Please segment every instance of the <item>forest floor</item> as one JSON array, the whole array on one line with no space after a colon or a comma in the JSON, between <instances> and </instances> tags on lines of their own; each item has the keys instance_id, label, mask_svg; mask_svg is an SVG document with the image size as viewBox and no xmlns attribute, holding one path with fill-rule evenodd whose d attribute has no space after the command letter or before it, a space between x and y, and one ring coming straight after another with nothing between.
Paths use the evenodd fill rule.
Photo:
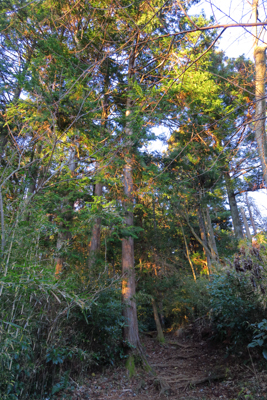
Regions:
<instances>
[{"instance_id":1,"label":"forest floor","mask_svg":"<svg viewBox=\"0 0 267 400\"><path fill-rule=\"evenodd\" d=\"M85 382L74 390L60 395L58 399L87 400L124 400L132 398L139 400L165 399L180 400L213 400L217 399L242 400L267 399L267 371L260 370L258 363L253 362L248 352L244 354L232 354L227 356L226 344L217 345L208 340L194 340L189 337L179 338L170 333L166 337L166 344L160 344L153 338L142 336L142 341L148 361L155 371L156 376L137 367L135 378L129 379L124 366L116 367L109 367L100 373L92 373Z\"/></svg>"}]
</instances>

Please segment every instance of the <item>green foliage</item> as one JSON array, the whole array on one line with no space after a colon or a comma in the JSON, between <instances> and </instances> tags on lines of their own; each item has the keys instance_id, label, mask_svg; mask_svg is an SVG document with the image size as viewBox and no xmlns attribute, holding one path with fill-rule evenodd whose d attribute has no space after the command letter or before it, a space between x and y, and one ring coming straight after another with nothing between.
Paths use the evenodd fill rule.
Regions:
<instances>
[{"instance_id":1,"label":"green foliage","mask_svg":"<svg viewBox=\"0 0 267 400\"><path fill-rule=\"evenodd\" d=\"M121 315L121 307L117 291L107 288L111 283L102 278L101 282L80 285L70 277L64 281L54 281L53 275L49 269L45 271L36 266L29 266L24 268L14 267L0 282L1 292L0 319L0 361L1 365L0 376L0 395L1 399L9 400L18 399L22 400L30 398L39 399L47 398L65 388L68 384L70 374L76 379L83 376L93 366L100 366L114 361L122 355L122 339L121 335L123 323Z\"/></svg>"},{"instance_id":2,"label":"green foliage","mask_svg":"<svg viewBox=\"0 0 267 400\"><path fill-rule=\"evenodd\" d=\"M250 340L251 334L251 330L250 325L260 319L264 312L263 306L257 294L254 290L248 275L246 274L241 275L233 271L221 272L212 276L212 279L208 286L208 291L210 298L209 305L211 309L211 318L217 334L221 340L227 337L231 342L233 346L239 345L243 342Z\"/></svg>"},{"instance_id":3,"label":"green foliage","mask_svg":"<svg viewBox=\"0 0 267 400\"><path fill-rule=\"evenodd\" d=\"M93 356L94 360L100 365L112 363L113 364L117 359L124 358L122 346L122 329L124 325L124 321L122 316L121 295L119 290L112 290L101 293L96 302L93 303L90 309L90 312L85 314L86 315L87 325L82 324L84 329L81 335L81 341L90 341L91 349L94 351Z\"/></svg>"},{"instance_id":4,"label":"green foliage","mask_svg":"<svg viewBox=\"0 0 267 400\"><path fill-rule=\"evenodd\" d=\"M254 328L253 335L253 339L251 343L249 343L248 347L260 347L262 350L262 354L263 356L267 361L267 320L263 319L260 323L251 324L251 327Z\"/></svg>"},{"instance_id":5,"label":"green foliage","mask_svg":"<svg viewBox=\"0 0 267 400\"><path fill-rule=\"evenodd\" d=\"M176 328L182 324L189 321L195 320L193 319L207 315L209 308L208 300L209 298L207 290L207 278L203 277L199 277L195 283L191 277L184 277L174 290L173 292L168 294L167 299L165 297L166 307L166 314L170 324L174 328Z\"/></svg>"}]
</instances>

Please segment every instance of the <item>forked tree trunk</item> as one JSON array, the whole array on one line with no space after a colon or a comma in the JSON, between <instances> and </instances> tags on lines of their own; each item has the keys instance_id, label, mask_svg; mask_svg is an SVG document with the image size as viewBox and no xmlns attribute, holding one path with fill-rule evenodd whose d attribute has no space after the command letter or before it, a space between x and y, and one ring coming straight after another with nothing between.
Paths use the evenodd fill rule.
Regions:
<instances>
[{"instance_id":1,"label":"forked tree trunk","mask_svg":"<svg viewBox=\"0 0 267 400\"><path fill-rule=\"evenodd\" d=\"M225 172L224 177L225 177L225 181L227 192L230 208L233 224L235 235L238 240L243 239L243 231L242 224L240 218L238 209L234 192L233 187L229 173L230 172Z\"/></svg>"},{"instance_id":2,"label":"forked tree trunk","mask_svg":"<svg viewBox=\"0 0 267 400\"><path fill-rule=\"evenodd\" d=\"M266 66L266 45L259 45L258 35L258 31L257 26L255 26L254 49L255 71L255 98L256 102L255 107L255 136L257 143L259 156L263 172L263 176L266 186L267 184L267 139L265 130L266 110L265 88ZM253 0L252 9L254 22L257 23L258 17L258 4L259 0Z\"/></svg>"},{"instance_id":3,"label":"forked tree trunk","mask_svg":"<svg viewBox=\"0 0 267 400\"><path fill-rule=\"evenodd\" d=\"M130 236L122 240L122 273L123 275L122 290L123 314L125 319L125 324L123 329L124 339L127 342L132 346L140 349L136 304L135 300L136 288L135 276L134 257L134 239ZM125 218L125 223L126 227L131 228L133 225L133 183L132 168L131 145L131 137L133 134L130 118L132 112L133 102L128 94L126 108L126 122L125 133L128 138L129 146L125 153L125 164L123 172L124 176L124 194L125 198L124 202ZM129 58L128 75L128 80L129 90L134 74L133 70L135 63L135 50L134 48Z\"/></svg>"},{"instance_id":4,"label":"forked tree trunk","mask_svg":"<svg viewBox=\"0 0 267 400\"><path fill-rule=\"evenodd\" d=\"M180 224L181 228L184 241L186 249L186 252L187 258L191 268L194 280L195 282L196 280L196 276L193 264L191 260L189 251L187 242L183 227L181 223Z\"/></svg>"}]
</instances>

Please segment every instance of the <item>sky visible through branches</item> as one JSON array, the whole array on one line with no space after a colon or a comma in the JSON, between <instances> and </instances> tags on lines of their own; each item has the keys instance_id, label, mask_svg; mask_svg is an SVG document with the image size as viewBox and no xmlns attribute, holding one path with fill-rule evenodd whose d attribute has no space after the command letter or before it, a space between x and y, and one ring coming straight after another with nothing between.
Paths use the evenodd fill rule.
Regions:
<instances>
[{"instance_id":1,"label":"sky visible through branches","mask_svg":"<svg viewBox=\"0 0 267 400\"><path fill-rule=\"evenodd\" d=\"M202 13L208 18L213 18L213 24L252 23L252 8L250 2L246 0L203 0L196 5L190 7L189 12L190 16L198 15ZM232 58L236 58L243 55L247 58L253 60L253 49L254 37L252 32L252 28L236 27L231 28L227 28L220 39L216 44L218 49L224 51L227 57ZM152 151L164 152L167 148L167 141L170 135L169 131L165 128L161 127L155 127L154 132L161 137L152 143L147 147ZM267 189L262 189L260 192L250 193L250 196L255 200L263 215L267 218ZM260 12L259 19L262 23L267 20L267 0L262 0L258 3ZM267 42L266 28L264 28L261 35L261 41ZM166 139L162 140L165 135Z\"/></svg>"}]
</instances>

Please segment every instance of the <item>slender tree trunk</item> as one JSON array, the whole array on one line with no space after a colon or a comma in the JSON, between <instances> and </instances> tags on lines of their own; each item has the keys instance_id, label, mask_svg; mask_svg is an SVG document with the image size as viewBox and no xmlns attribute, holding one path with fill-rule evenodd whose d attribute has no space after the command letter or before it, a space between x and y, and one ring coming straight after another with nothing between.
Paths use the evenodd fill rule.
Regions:
<instances>
[{"instance_id":1,"label":"slender tree trunk","mask_svg":"<svg viewBox=\"0 0 267 400\"><path fill-rule=\"evenodd\" d=\"M246 202L249 213L251 224L253 228L254 235L257 235L257 230L253 216L252 209L251 211L251 206L248 196L247 191L246 193Z\"/></svg>"},{"instance_id":2,"label":"slender tree trunk","mask_svg":"<svg viewBox=\"0 0 267 400\"><path fill-rule=\"evenodd\" d=\"M243 239L243 232L242 225L239 214L235 196L229 172L226 172L224 175L227 192L230 208L233 223L234 229L235 234L237 239Z\"/></svg>"},{"instance_id":3,"label":"slender tree trunk","mask_svg":"<svg viewBox=\"0 0 267 400\"><path fill-rule=\"evenodd\" d=\"M163 309L162 293L161 295L160 293L160 299L158 304L159 306L159 315L162 328L166 327L165 326L165 319Z\"/></svg>"},{"instance_id":4,"label":"slender tree trunk","mask_svg":"<svg viewBox=\"0 0 267 400\"><path fill-rule=\"evenodd\" d=\"M211 250L211 254L212 260L217 261L219 261L219 257L217 247L213 229L212 225L209 211L209 207L207 207L206 212L206 219L205 217L206 226L208 241L209 246Z\"/></svg>"},{"instance_id":5,"label":"slender tree trunk","mask_svg":"<svg viewBox=\"0 0 267 400\"><path fill-rule=\"evenodd\" d=\"M211 271L211 258L209 252L206 251L206 248L208 248L207 238L205 230L205 226L202 213L201 206L199 205L197 210L198 214L199 226L201 235L201 239L205 245L205 247L203 247L204 251L204 255L205 253L207 260L207 264L208 272L210 275Z\"/></svg>"},{"instance_id":6,"label":"slender tree trunk","mask_svg":"<svg viewBox=\"0 0 267 400\"><path fill-rule=\"evenodd\" d=\"M186 249L187 258L189 262L192 272L194 280L195 282L196 280L196 275L194 269L193 264L191 260L189 251L186 238L183 228L182 224L180 224L183 236Z\"/></svg>"},{"instance_id":7,"label":"slender tree trunk","mask_svg":"<svg viewBox=\"0 0 267 400\"><path fill-rule=\"evenodd\" d=\"M241 213L243 220L246 232L247 239L248 239L251 243L252 239L250 231L247 220L244 209L245 208L241 207Z\"/></svg>"},{"instance_id":8,"label":"slender tree trunk","mask_svg":"<svg viewBox=\"0 0 267 400\"><path fill-rule=\"evenodd\" d=\"M129 237L122 240L122 269L123 277L122 288L123 314L125 318L124 335L124 340L130 343L130 345L140 348L137 315L135 297L136 290L135 281L134 250L134 242L133 237ZM130 139L133 134L130 118L132 110L133 104L128 94L126 109L126 125L125 132L129 142L129 147L125 153L124 180L124 192L125 198L124 202L125 216L125 225L130 229L133 225L133 185L132 168L131 145ZM134 48L129 58L128 77L129 90L134 74L133 70L135 63L135 50Z\"/></svg>"},{"instance_id":9,"label":"slender tree trunk","mask_svg":"<svg viewBox=\"0 0 267 400\"><path fill-rule=\"evenodd\" d=\"M101 238L101 217L97 217L93 226L92 235L89 247L89 269L93 265L95 261L97 256L100 252ZM102 107L102 134L104 138L108 117L108 110L109 106L108 101L108 96L107 94L109 86L110 78L109 67L108 60L107 62L104 86L104 93ZM94 196L101 197L103 193L103 186L101 182L95 184Z\"/></svg>"},{"instance_id":10,"label":"slender tree trunk","mask_svg":"<svg viewBox=\"0 0 267 400\"><path fill-rule=\"evenodd\" d=\"M4 218L4 210L3 206L2 191L1 186L0 189L0 203L1 221L1 234L2 232L1 239L1 252L2 260L4 259L4 255L5 241L5 235Z\"/></svg>"},{"instance_id":11,"label":"slender tree trunk","mask_svg":"<svg viewBox=\"0 0 267 400\"><path fill-rule=\"evenodd\" d=\"M166 342L165 341L165 340L161 325L158 313L156 302L154 298L152 298L152 304L154 316L154 319L156 324L157 332L157 340L162 343Z\"/></svg>"},{"instance_id":12,"label":"slender tree trunk","mask_svg":"<svg viewBox=\"0 0 267 400\"><path fill-rule=\"evenodd\" d=\"M211 252L209 248L208 247L207 243L204 243L202 239L198 236L191 224L190 225L188 214L183 214L184 218L185 218L188 225L192 233L198 242L202 245L206 252L206 253L210 254L209 255L211 259Z\"/></svg>"},{"instance_id":13,"label":"slender tree trunk","mask_svg":"<svg viewBox=\"0 0 267 400\"><path fill-rule=\"evenodd\" d=\"M156 219L155 208L155 199L153 195L152 199L153 213L153 223L154 231L156 231L157 225Z\"/></svg>"},{"instance_id":14,"label":"slender tree trunk","mask_svg":"<svg viewBox=\"0 0 267 400\"><path fill-rule=\"evenodd\" d=\"M89 247L89 267L91 267L95 262L96 258L100 251L101 239L101 217L97 217L95 220L94 227L93 225L92 235ZM94 194L95 196L100 197L102 196L102 191L103 187L101 183L96 183L95 185Z\"/></svg>"},{"instance_id":15,"label":"slender tree trunk","mask_svg":"<svg viewBox=\"0 0 267 400\"><path fill-rule=\"evenodd\" d=\"M62 211L65 220L60 225L60 229L58 233L57 244L57 252L60 254L63 250L65 245L71 238L71 234L69 230L69 224L72 218L72 212L74 204L67 203L67 201L64 197L62 201L63 202ZM76 167L77 169L76 149L71 147L68 165L72 175L73 177ZM55 277L58 278L62 272L64 263L64 258L61 253L56 259Z\"/></svg>"},{"instance_id":16,"label":"slender tree trunk","mask_svg":"<svg viewBox=\"0 0 267 400\"><path fill-rule=\"evenodd\" d=\"M266 69L266 45L259 45L258 34L258 30L256 25L255 28L254 49L255 71L255 98L256 102L255 107L255 136L257 143L259 156L263 172L263 176L266 186L267 184L267 141L265 129L266 111L265 87ZM258 0L253 0L252 6L253 18L255 23L257 23L258 15Z\"/></svg>"},{"instance_id":17,"label":"slender tree trunk","mask_svg":"<svg viewBox=\"0 0 267 400\"><path fill-rule=\"evenodd\" d=\"M36 188L36 183L38 178L38 174L41 175L42 171L39 166L39 168L38 169L37 160L30 168L28 172L28 181L29 179L28 186L28 190L27 192L25 201L27 205L28 206L32 195L34 192ZM36 155L36 159L40 158L40 156L42 149L42 144L38 144L36 151L37 152L32 151L31 162L34 160L34 156ZM29 222L31 213L28 209L28 208L27 206L27 210L25 213L25 220Z\"/></svg>"}]
</instances>

